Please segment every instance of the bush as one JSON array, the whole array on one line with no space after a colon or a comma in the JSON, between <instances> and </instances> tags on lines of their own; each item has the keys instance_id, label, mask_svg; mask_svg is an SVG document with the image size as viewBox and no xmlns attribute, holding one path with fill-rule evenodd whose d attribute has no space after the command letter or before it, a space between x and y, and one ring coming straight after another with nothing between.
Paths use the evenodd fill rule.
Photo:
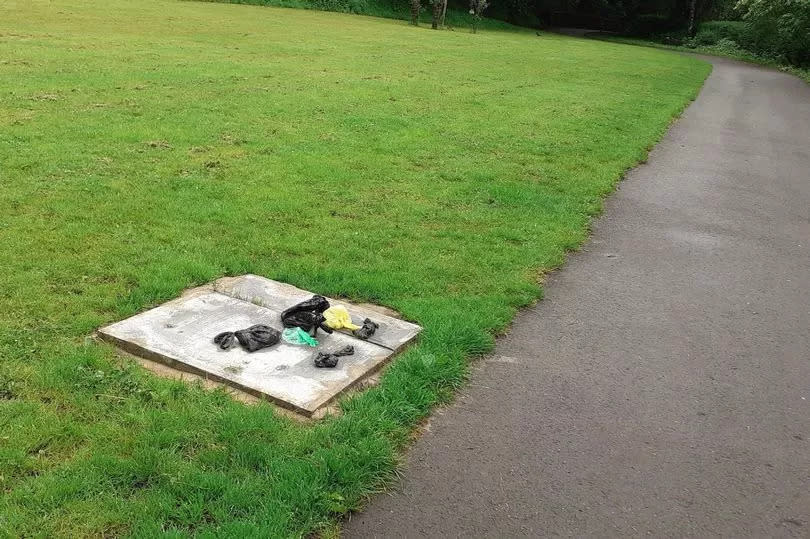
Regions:
<instances>
[{"instance_id":1,"label":"bush","mask_svg":"<svg viewBox=\"0 0 810 539\"><path fill-rule=\"evenodd\" d=\"M694 48L704 46L715 46L723 44L726 46L731 42L735 43L735 47L753 52L755 51L755 39L749 27L746 23L739 21L711 21L700 24L697 32L695 36L691 38L683 37L683 45Z\"/></svg>"},{"instance_id":2,"label":"bush","mask_svg":"<svg viewBox=\"0 0 810 539\"><path fill-rule=\"evenodd\" d=\"M810 0L740 0L738 4L752 41L751 46L755 52L782 59L794 65L801 66L810 65Z\"/></svg>"},{"instance_id":3,"label":"bush","mask_svg":"<svg viewBox=\"0 0 810 539\"><path fill-rule=\"evenodd\" d=\"M746 37L746 25L739 21L708 21L700 24L694 37L688 37L685 28L680 27L672 31L657 33L649 37L654 41L668 45L683 46L693 48L717 45L721 40L729 40L741 45L749 41Z\"/></svg>"},{"instance_id":4,"label":"bush","mask_svg":"<svg viewBox=\"0 0 810 539\"><path fill-rule=\"evenodd\" d=\"M313 7L318 10L342 12L360 14L367 13L369 10L369 6L365 0L313 0Z\"/></svg>"},{"instance_id":5,"label":"bush","mask_svg":"<svg viewBox=\"0 0 810 539\"><path fill-rule=\"evenodd\" d=\"M700 24L694 37L688 37L683 29L673 32L659 34L653 37L654 41L670 45L679 45L695 49L700 49L704 52L734 56L749 56L768 61L798 66L807 65L809 49L798 46L792 52L775 28L766 28L755 25L750 21L709 21Z\"/></svg>"},{"instance_id":6,"label":"bush","mask_svg":"<svg viewBox=\"0 0 810 539\"><path fill-rule=\"evenodd\" d=\"M740 21L709 21L699 25L698 31L694 38L698 43L706 45L716 44L722 39L729 39L742 44L745 40L746 29L746 24Z\"/></svg>"},{"instance_id":7,"label":"bush","mask_svg":"<svg viewBox=\"0 0 810 539\"><path fill-rule=\"evenodd\" d=\"M720 38L715 44L711 45L711 49L714 53L728 56L737 57L743 55L746 51L740 47L738 43L733 40L726 38Z\"/></svg>"}]
</instances>

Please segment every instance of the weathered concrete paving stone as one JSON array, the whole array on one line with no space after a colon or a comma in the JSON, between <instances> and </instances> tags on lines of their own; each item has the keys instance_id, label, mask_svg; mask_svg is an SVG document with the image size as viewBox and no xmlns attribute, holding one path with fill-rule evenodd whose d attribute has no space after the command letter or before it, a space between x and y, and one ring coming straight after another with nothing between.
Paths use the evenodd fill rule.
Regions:
<instances>
[{"instance_id":1,"label":"weathered concrete paving stone","mask_svg":"<svg viewBox=\"0 0 810 539\"><path fill-rule=\"evenodd\" d=\"M318 331L318 348L289 345L283 341L275 346L251 354L237 346L229 350L221 350L211 340L221 331L233 331L261 323L281 330L280 311L313 294L295 289L293 296L286 295L281 299L259 304L206 288L201 288L160 306L99 330L100 337L116 344L127 352L223 383L309 416L366 376L377 370L396 350L368 341L363 341L345 333L335 332L331 335ZM355 355L342 357L335 369L317 369L312 360L317 352L337 350L348 344L355 347ZM369 310L369 316L386 328L400 328L406 323ZM386 338L396 334L396 340L387 340L402 347L404 332L392 332ZM409 329L410 340L418 334L419 326L408 324L417 330ZM361 312L347 304L353 314ZM277 282L282 290L287 286ZM251 284L261 281L250 280Z\"/></svg>"}]
</instances>

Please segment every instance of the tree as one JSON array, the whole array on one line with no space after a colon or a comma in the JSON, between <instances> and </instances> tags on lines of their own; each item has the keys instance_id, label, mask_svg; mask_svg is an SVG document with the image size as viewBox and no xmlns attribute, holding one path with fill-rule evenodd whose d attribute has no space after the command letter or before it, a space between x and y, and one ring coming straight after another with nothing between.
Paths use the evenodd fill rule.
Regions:
<instances>
[{"instance_id":1,"label":"tree","mask_svg":"<svg viewBox=\"0 0 810 539\"><path fill-rule=\"evenodd\" d=\"M695 20L696 18L697 0L690 0L689 3L688 28L687 31L688 35L694 37L697 31L697 28Z\"/></svg>"},{"instance_id":2,"label":"tree","mask_svg":"<svg viewBox=\"0 0 810 539\"><path fill-rule=\"evenodd\" d=\"M442 17L442 7L446 0L432 0L432 29L438 29L440 25L440 20L443 25Z\"/></svg>"},{"instance_id":3,"label":"tree","mask_svg":"<svg viewBox=\"0 0 810 539\"><path fill-rule=\"evenodd\" d=\"M490 5L486 0L470 0L470 9L469 13L473 16L472 29L472 33L477 33L477 29L482 18L482 14L485 9Z\"/></svg>"},{"instance_id":4,"label":"tree","mask_svg":"<svg viewBox=\"0 0 810 539\"><path fill-rule=\"evenodd\" d=\"M419 26L419 21L421 9L421 0L410 0L411 14L411 24L415 26Z\"/></svg>"},{"instance_id":5,"label":"tree","mask_svg":"<svg viewBox=\"0 0 810 539\"><path fill-rule=\"evenodd\" d=\"M737 9L743 14L743 20L747 23L755 41L755 46L765 53L783 57L792 63L800 66L810 64L810 0L740 0L737 5Z\"/></svg>"}]
</instances>

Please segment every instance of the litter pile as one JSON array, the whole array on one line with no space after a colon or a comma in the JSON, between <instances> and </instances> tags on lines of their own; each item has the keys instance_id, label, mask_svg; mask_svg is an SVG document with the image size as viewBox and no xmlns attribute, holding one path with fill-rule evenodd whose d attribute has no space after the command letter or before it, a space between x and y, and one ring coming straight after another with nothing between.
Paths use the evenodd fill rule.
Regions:
<instances>
[{"instance_id":1,"label":"litter pile","mask_svg":"<svg viewBox=\"0 0 810 539\"><path fill-rule=\"evenodd\" d=\"M98 337L145 361L144 365L151 369L159 362L169 369L159 368L160 374L183 377L188 373L218 384L225 384L243 393L270 401L311 418L352 386L378 370L418 336L422 328L371 306L333 300L282 282L249 274L225 278L185 292L179 297L153 308L98 329ZM353 346L353 355L345 348Z\"/></svg>"},{"instance_id":2,"label":"litter pile","mask_svg":"<svg viewBox=\"0 0 810 539\"><path fill-rule=\"evenodd\" d=\"M236 340L247 352L252 352L275 345L283 339L286 343L314 347L318 347L317 333L319 328L328 334L332 334L334 330L347 329L357 338L366 340L372 336L380 326L369 318L365 319L362 326L355 326L347 309L342 306L331 307L327 299L319 295L313 297L288 308L281 313L281 322L285 329L281 332L264 324L257 324L245 329L232 332L228 331L217 334L212 341L224 351L233 347ZM354 354L354 347L346 346L340 350L332 352L318 352L314 359L314 365L319 368L334 368L338 363L339 357Z\"/></svg>"}]
</instances>

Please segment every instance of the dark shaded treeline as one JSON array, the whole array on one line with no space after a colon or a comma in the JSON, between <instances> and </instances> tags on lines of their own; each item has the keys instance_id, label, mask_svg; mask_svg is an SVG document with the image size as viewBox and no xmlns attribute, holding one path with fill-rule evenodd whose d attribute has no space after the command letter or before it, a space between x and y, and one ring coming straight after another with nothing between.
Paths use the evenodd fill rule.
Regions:
<instances>
[{"instance_id":1,"label":"dark shaded treeline","mask_svg":"<svg viewBox=\"0 0 810 539\"><path fill-rule=\"evenodd\" d=\"M698 21L706 19L728 19L737 16L733 11L734 1L728 0L509 0L493 3L487 15L518 25L539 27L547 26L588 28L640 35L664 32L696 25ZM460 0L451 0L450 5L460 7Z\"/></svg>"}]
</instances>

